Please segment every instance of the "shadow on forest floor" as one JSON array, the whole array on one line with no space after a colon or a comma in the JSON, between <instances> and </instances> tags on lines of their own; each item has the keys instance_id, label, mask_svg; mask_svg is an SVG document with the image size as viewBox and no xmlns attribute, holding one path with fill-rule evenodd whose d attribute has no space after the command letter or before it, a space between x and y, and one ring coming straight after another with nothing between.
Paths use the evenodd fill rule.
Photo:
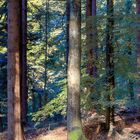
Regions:
<instances>
[{"instance_id":1,"label":"shadow on forest floor","mask_svg":"<svg viewBox=\"0 0 140 140\"><path fill-rule=\"evenodd\" d=\"M139 140L140 138L140 117L135 116L129 117L128 118L127 116L120 119L116 118L116 122L112 129L112 131L108 132L105 131L105 123L93 120L86 123L84 123L84 127L83 129L88 140L129 140L127 139L134 140ZM67 140L67 131L65 126L61 126L49 131L48 128L32 129L31 128L27 129L26 130L26 140ZM2 133L0 133L0 140L7 140L6 137L6 132Z\"/></svg>"}]
</instances>

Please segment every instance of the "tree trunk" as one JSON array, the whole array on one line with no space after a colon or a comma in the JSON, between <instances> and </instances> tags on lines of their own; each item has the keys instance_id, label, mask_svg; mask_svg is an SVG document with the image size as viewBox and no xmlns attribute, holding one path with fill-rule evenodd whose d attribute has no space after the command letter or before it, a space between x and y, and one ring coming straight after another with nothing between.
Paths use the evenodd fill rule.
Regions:
<instances>
[{"instance_id":1,"label":"tree trunk","mask_svg":"<svg viewBox=\"0 0 140 140\"><path fill-rule=\"evenodd\" d=\"M8 140L23 140L23 134L21 124L21 103L20 84L20 54L21 36L21 26L20 28L21 9L20 0L9 0L8 3L8 65L7 69L8 73L8 113Z\"/></svg>"},{"instance_id":2,"label":"tree trunk","mask_svg":"<svg viewBox=\"0 0 140 140\"><path fill-rule=\"evenodd\" d=\"M42 96L39 92L38 97L38 110L42 108Z\"/></svg>"},{"instance_id":3,"label":"tree trunk","mask_svg":"<svg viewBox=\"0 0 140 140\"><path fill-rule=\"evenodd\" d=\"M112 108L110 104L111 103L112 100L113 102L113 95L112 91L115 86L114 69L114 55L113 38L113 28L114 24L113 13L114 13L113 6L113 0L107 0L107 14L108 16L107 20L107 24L106 41L106 67L107 83L107 101L109 104L107 107L106 112L106 128L109 129L110 127L110 122L114 122L114 105Z\"/></svg>"},{"instance_id":4,"label":"tree trunk","mask_svg":"<svg viewBox=\"0 0 140 140\"><path fill-rule=\"evenodd\" d=\"M26 92L28 92L27 88L28 90L27 83L27 56L26 52L27 46L27 0L22 0L22 6L20 7L22 7L21 11L22 9L21 14L22 18L21 19L21 26L22 24L21 30L22 28L21 33L21 48L20 52L21 62L21 97L22 113L22 121L24 125L27 123L27 108L28 110L27 103L28 93Z\"/></svg>"},{"instance_id":5,"label":"tree trunk","mask_svg":"<svg viewBox=\"0 0 140 140\"><path fill-rule=\"evenodd\" d=\"M70 14L70 3L69 2L71 1L67 0L66 6L67 16L67 25L66 29L67 27L66 31L67 35L66 40L66 46L67 44L66 51L66 73L67 71L68 63L69 49L69 28Z\"/></svg>"},{"instance_id":6,"label":"tree trunk","mask_svg":"<svg viewBox=\"0 0 140 140\"><path fill-rule=\"evenodd\" d=\"M32 112L36 112L37 111L36 108L36 104L35 106L36 103L35 94L36 93L32 92Z\"/></svg>"},{"instance_id":7,"label":"tree trunk","mask_svg":"<svg viewBox=\"0 0 140 140\"><path fill-rule=\"evenodd\" d=\"M46 9L45 20L46 34L45 32L46 36L46 39L45 37L46 41L46 45L44 49L45 55L44 67L45 67L44 82L44 98L43 96L44 100L43 106L44 105L48 102L48 96L46 88L47 84L47 66L48 52L48 27L49 13L49 2L50 1L46 0Z\"/></svg>"},{"instance_id":8,"label":"tree trunk","mask_svg":"<svg viewBox=\"0 0 140 140\"><path fill-rule=\"evenodd\" d=\"M71 0L69 1L70 7L70 12L69 31L69 49L68 68L68 101L67 118L67 122L68 136L68 140L83 140L82 127L80 115L80 73L81 55L81 1L79 0ZM78 138L74 137L74 136L76 132L77 137Z\"/></svg>"},{"instance_id":9,"label":"tree trunk","mask_svg":"<svg viewBox=\"0 0 140 140\"><path fill-rule=\"evenodd\" d=\"M2 111L1 110L2 108L0 103L0 132L4 131L3 130L3 123L2 119L3 115L2 117Z\"/></svg>"},{"instance_id":10,"label":"tree trunk","mask_svg":"<svg viewBox=\"0 0 140 140\"><path fill-rule=\"evenodd\" d=\"M137 63L139 69L140 67L140 28L137 33ZM136 0L136 6L137 14L139 17L140 13L140 0ZM140 20L137 22L140 23ZM139 70L139 72L140 72L140 71Z\"/></svg>"},{"instance_id":11,"label":"tree trunk","mask_svg":"<svg viewBox=\"0 0 140 140\"><path fill-rule=\"evenodd\" d=\"M139 29L137 31L137 64L138 74L140 77L140 26ZM138 25L140 25L140 16L139 18L140 14L140 0L136 0L136 10L138 18ZM140 83L138 80L137 87L137 91L139 95L140 93L140 88L139 87Z\"/></svg>"},{"instance_id":12,"label":"tree trunk","mask_svg":"<svg viewBox=\"0 0 140 140\"><path fill-rule=\"evenodd\" d=\"M87 9L86 13L87 19L87 42L88 54L88 58L87 73L91 76L92 76L96 77L97 75L97 68L95 64L95 62L97 59L97 42L96 38L97 34L96 23L96 17L95 19L96 13L96 0L87 0L86 2L87 4L86 9Z\"/></svg>"},{"instance_id":13,"label":"tree trunk","mask_svg":"<svg viewBox=\"0 0 140 140\"><path fill-rule=\"evenodd\" d=\"M130 94L130 99L133 100L134 100L134 89L133 91L134 84L132 80L130 79L128 79L128 90ZM131 14L132 2L131 0L126 0L125 5L126 3L126 15L129 14ZM131 57L132 53L132 48L131 50L132 46L131 48L132 43L131 42L132 38L130 37L128 37L128 47L127 45L128 49L127 47L128 50L127 51L129 56ZM130 22L126 25L129 26L130 26L131 23ZM131 65L130 66L131 68Z\"/></svg>"}]
</instances>

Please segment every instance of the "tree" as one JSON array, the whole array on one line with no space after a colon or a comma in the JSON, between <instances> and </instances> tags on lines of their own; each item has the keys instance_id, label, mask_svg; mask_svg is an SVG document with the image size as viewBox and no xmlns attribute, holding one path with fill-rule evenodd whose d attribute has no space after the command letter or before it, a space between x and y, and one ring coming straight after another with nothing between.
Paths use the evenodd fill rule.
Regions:
<instances>
[{"instance_id":1,"label":"tree","mask_svg":"<svg viewBox=\"0 0 140 140\"><path fill-rule=\"evenodd\" d=\"M87 27L87 44L88 54L88 58L87 73L91 76L92 76L96 77L97 75L97 67L95 65L95 60L97 60L97 48L96 33L96 17L95 19L96 13L96 0L87 0L86 3L87 6L86 7L87 24L86 27L87 25L86 29Z\"/></svg>"},{"instance_id":2,"label":"tree","mask_svg":"<svg viewBox=\"0 0 140 140\"><path fill-rule=\"evenodd\" d=\"M137 33L137 50L136 48L137 52L137 64L138 72L138 76L140 73L140 28L138 28ZM140 14L140 0L136 0L136 9L137 15L139 18ZM138 24L140 24L140 21L138 17ZM137 89L138 91L139 93L139 85ZM139 84L139 83L138 82L138 84Z\"/></svg>"},{"instance_id":3,"label":"tree","mask_svg":"<svg viewBox=\"0 0 140 140\"><path fill-rule=\"evenodd\" d=\"M21 33L21 47L20 51L21 65L21 97L22 113L22 120L23 124L26 124L27 122L27 108L28 110L27 103L28 94L27 79L27 53L26 55L27 51L26 53L27 49L27 0L22 0L22 4L21 5L22 8L21 11L22 9L21 14L21 23L22 27L20 28L22 28Z\"/></svg>"},{"instance_id":4,"label":"tree","mask_svg":"<svg viewBox=\"0 0 140 140\"><path fill-rule=\"evenodd\" d=\"M66 25L67 25L66 30L66 46L67 44L66 51L66 57L65 55L66 59L66 72L67 70L68 62L69 48L69 27L70 13L70 3L69 2L71 1L67 0L66 7L67 18Z\"/></svg>"},{"instance_id":5,"label":"tree","mask_svg":"<svg viewBox=\"0 0 140 140\"><path fill-rule=\"evenodd\" d=\"M128 88L130 95L131 100L134 100L134 92L133 88L134 84L133 80L129 78L128 81ZM130 57L132 57L132 42L131 44L132 40L132 36L128 35L127 37L128 43L127 42L128 46L127 44L128 49L127 47L128 50L127 50L129 58ZM132 2L131 0L127 0L125 1L126 9L126 14L131 14ZM129 22L128 21L127 26L130 26L131 22ZM131 61L128 63L130 63L130 68L131 66ZM131 60L131 58L129 59Z\"/></svg>"},{"instance_id":6,"label":"tree","mask_svg":"<svg viewBox=\"0 0 140 140\"><path fill-rule=\"evenodd\" d=\"M46 42L46 46L44 48L45 56L44 65L45 69L44 67L45 70L44 75L44 103L45 105L48 101L48 96L46 91L47 81L47 63L48 55L47 57L48 53L48 27L49 13L49 2L50 1L46 0L46 6L45 21L45 25L46 29L45 34L46 34L45 38Z\"/></svg>"},{"instance_id":7,"label":"tree","mask_svg":"<svg viewBox=\"0 0 140 140\"><path fill-rule=\"evenodd\" d=\"M5 119L6 121L7 105L6 107L7 101L7 83L6 85L7 81L6 79L7 75L7 71L6 67L7 63L7 56L5 51L4 50L6 49L7 41L6 43L7 39L7 34L6 29L7 29L6 25L7 17L7 3L5 1L1 1L0 4L0 12L1 10L0 15L0 132L4 131L6 127L6 123Z\"/></svg>"},{"instance_id":8,"label":"tree","mask_svg":"<svg viewBox=\"0 0 140 140\"><path fill-rule=\"evenodd\" d=\"M21 124L21 104L20 85L20 54L21 36L21 28L20 24L21 10L20 0L11 0L9 1L8 2L8 69L7 67L8 75L8 140L23 140L23 134Z\"/></svg>"},{"instance_id":9,"label":"tree","mask_svg":"<svg viewBox=\"0 0 140 140\"><path fill-rule=\"evenodd\" d=\"M69 30L69 48L68 67L68 95L67 120L68 138L68 140L74 140L83 139L82 131L82 127L80 115L80 70L81 52L81 1L79 0L71 0L69 1L70 7L70 11ZM75 135L76 132L76 137Z\"/></svg>"},{"instance_id":10,"label":"tree","mask_svg":"<svg viewBox=\"0 0 140 140\"><path fill-rule=\"evenodd\" d=\"M108 103L106 111L106 128L109 129L110 127L110 121L113 122L114 122L114 108L111 104L111 103L113 100L113 90L115 86L114 69L114 55L113 38L113 28L114 24L113 13L114 13L113 6L113 2L115 1L111 0L107 0L107 13L108 17L107 17L106 38L106 72L107 78L106 76L107 84L106 82L107 88L107 101Z\"/></svg>"}]
</instances>

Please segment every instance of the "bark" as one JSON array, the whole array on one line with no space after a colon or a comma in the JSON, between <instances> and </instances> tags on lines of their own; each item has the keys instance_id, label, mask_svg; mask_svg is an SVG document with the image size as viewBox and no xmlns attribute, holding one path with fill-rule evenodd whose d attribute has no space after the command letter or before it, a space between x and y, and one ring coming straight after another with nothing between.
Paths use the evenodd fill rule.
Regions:
<instances>
[{"instance_id":1,"label":"bark","mask_svg":"<svg viewBox=\"0 0 140 140\"><path fill-rule=\"evenodd\" d=\"M106 36L106 67L107 83L107 101L109 104L107 107L106 112L106 128L109 129L110 127L110 122L114 122L114 105L112 108L110 105L110 102L113 101L113 93L111 92L115 86L114 69L114 55L113 38L113 28L114 24L113 13L114 13L113 6L113 2L115 1L111 0L107 0L107 16L108 14L107 22L107 26L106 31L107 29Z\"/></svg>"},{"instance_id":2,"label":"bark","mask_svg":"<svg viewBox=\"0 0 140 140\"><path fill-rule=\"evenodd\" d=\"M27 49L27 0L22 0L21 7L22 7L21 12L21 27L22 25L21 30L21 48L20 52L21 62L21 97L22 113L22 121L24 125L27 123L27 110L28 109L27 105L28 107L27 102L28 95L27 91L28 93L27 80L27 53L26 55L27 51L26 53Z\"/></svg>"},{"instance_id":3,"label":"bark","mask_svg":"<svg viewBox=\"0 0 140 140\"><path fill-rule=\"evenodd\" d=\"M20 85L20 50L21 38L20 29L21 29L20 25L21 11L20 0L9 0L8 3L8 65L7 69L8 73L8 80L7 78L8 84L8 140L23 140L23 133L21 125L21 104Z\"/></svg>"},{"instance_id":4,"label":"bark","mask_svg":"<svg viewBox=\"0 0 140 140\"><path fill-rule=\"evenodd\" d=\"M83 139L81 122L80 113L80 73L81 55L81 1L79 0L71 0L69 1L70 7L70 12L69 31L69 49L68 68L68 99L67 118L67 122L68 136L68 140L74 140L73 138L73 134L77 133L77 139L75 140L81 139L81 140Z\"/></svg>"},{"instance_id":5,"label":"bark","mask_svg":"<svg viewBox=\"0 0 140 140\"><path fill-rule=\"evenodd\" d=\"M130 94L130 99L133 100L134 100L134 91L133 86L134 88L134 82L130 79L128 79L128 90ZM130 0L126 0L126 14L130 14L131 12L132 5L132 1ZM131 57L132 53L131 44L132 46L131 41L131 37L128 37L128 49L127 47L128 50L127 51L129 56ZM130 26L130 23L128 23L128 26ZM130 66L131 68L131 65Z\"/></svg>"},{"instance_id":6,"label":"bark","mask_svg":"<svg viewBox=\"0 0 140 140\"><path fill-rule=\"evenodd\" d=\"M42 109L42 96L39 92L38 97L38 111L41 107Z\"/></svg>"},{"instance_id":7,"label":"bark","mask_svg":"<svg viewBox=\"0 0 140 140\"><path fill-rule=\"evenodd\" d=\"M46 0L46 11L45 20L46 34L46 45L44 49L45 54L45 58L44 65L45 69L44 82L44 104L42 105L45 105L48 101L48 95L46 90L47 82L47 66L48 52L48 27L49 13L49 2L50 1Z\"/></svg>"},{"instance_id":8,"label":"bark","mask_svg":"<svg viewBox=\"0 0 140 140\"><path fill-rule=\"evenodd\" d=\"M69 49L69 27L70 13L70 3L69 2L71 1L67 0L66 6L67 18L67 25L66 34L67 32L66 43L67 47L66 48L66 70L67 72L68 63Z\"/></svg>"},{"instance_id":9,"label":"bark","mask_svg":"<svg viewBox=\"0 0 140 140\"><path fill-rule=\"evenodd\" d=\"M0 104L0 132L4 131L3 130L3 125L2 116L3 118L1 109L2 108Z\"/></svg>"},{"instance_id":10,"label":"bark","mask_svg":"<svg viewBox=\"0 0 140 140\"><path fill-rule=\"evenodd\" d=\"M36 108L36 104L35 106L36 101L35 98L35 94L36 93L32 92L32 112L36 112L37 111Z\"/></svg>"},{"instance_id":11,"label":"bark","mask_svg":"<svg viewBox=\"0 0 140 140\"><path fill-rule=\"evenodd\" d=\"M140 75L140 27L137 31L137 46L136 44L137 50L137 63L138 75ZM136 0L136 10L138 18L138 25L140 25L140 16L139 18L140 14L140 0ZM137 89L138 95L140 92L139 86L140 82L138 80L138 84L137 87L138 85Z\"/></svg>"},{"instance_id":12,"label":"bark","mask_svg":"<svg viewBox=\"0 0 140 140\"><path fill-rule=\"evenodd\" d=\"M97 36L96 21L96 0L88 0L86 1L87 7L86 5L87 9L86 7L87 11L86 10L87 22L86 24L87 28L87 40L88 56L87 72L90 76L92 76L96 77L97 75L97 68L95 64L95 63L97 59L97 42L96 38Z\"/></svg>"},{"instance_id":13,"label":"bark","mask_svg":"<svg viewBox=\"0 0 140 140\"><path fill-rule=\"evenodd\" d=\"M0 115L0 132L4 131L3 130L3 126L2 117Z\"/></svg>"},{"instance_id":14,"label":"bark","mask_svg":"<svg viewBox=\"0 0 140 140\"><path fill-rule=\"evenodd\" d=\"M137 36L137 57L138 55L137 60L137 64L139 68L140 66L140 29L138 29ZM136 0L136 10L138 17L140 14L140 0ZM138 23L140 23L140 20L138 20Z\"/></svg>"}]
</instances>

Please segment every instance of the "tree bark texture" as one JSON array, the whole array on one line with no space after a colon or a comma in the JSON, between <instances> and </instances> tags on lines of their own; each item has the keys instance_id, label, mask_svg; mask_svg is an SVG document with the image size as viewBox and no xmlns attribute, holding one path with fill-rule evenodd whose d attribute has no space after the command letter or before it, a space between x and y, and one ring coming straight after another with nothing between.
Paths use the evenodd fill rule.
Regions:
<instances>
[{"instance_id":1,"label":"tree bark texture","mask_svg":"<svg viewBox=\"0 0 140 140\"><path fill-rule=\"evenodd\" d=\"M136 47L137 53L136 51L137 57L137 67L138 77L140 74L140 0L136 0L136 10L138 19L137 23L139 27L138 26L137 35L137 40ZM140 94L140 90L139 85L140 85L140 81L138 81L137 84L137 88L136 89L138 94Z\"/></svg>"},{"instance_id":2,"label":"tree bark texture","mask_svg":"<svg viewBox=\"0 0 140 140\"><path fill-rule=\"evenodd\" d=\"M81 56L81 1L79 0L70 0L69 3L70 7L70 11L69 30L69 48L68 67L68 101L67 116L67 120L68 136L68 140L78 140L83 139L81 122L80 113L80 74ZM75 138L72 136L76 133L77 134L77 138Z\"/></svg>"},{"instance_id":3,"label":"tree bark texture","mask_svg":"<svg viewBox=\"0 0 140 140\"><path fill-rule=\"evenodd\" d=\"M27 0L22 0L21 7L22 7L21 12L21 18L22 16L21 21L21 47L20 51L21 65L21 98L22 114L22 121L24 125L27 123L27 113L28 107L27 103L28 95L27 78Z\"/></svg>"},{"instance_id":4,"label":"tree bark texture","mask_svg":"<svg viewBox=\"0 0 140 140\"><path fill-rule=\"evenodd\" d=\"M8 75L8 80L7 78L8 84L8 140L23 140L23 133L21 125L21 104L20 85L20 54L21 36L20 31L21 27L20 25L21 11L21 7L20 5L21 1L19 0L9 0L8 3L8 69L7 67Z\"/></svg>"},{"instance_id":5,"label":"tree bark texture","mask_svg":"<svg viewBox=\"0 0 140 140\"><path fill-rule=\"evenodd\" d=\"M107 0L107 16L109 17L107 17L106 38L106 66L107 84L106 82L107 86L107 99L108 105L106 111L106 128L109 129L110 127L110 122L114 122L114 106L110 105L111 101L113 101L113 93L112 91L115 86L114 68L114 55L113 38L113 29L114 25L113 12L114 14L113 6L114 0Z\"/></svg>"},{"instance_id":6,"label":"tree bark texture","mask_svg":"<svg viewBox=\"0 0 140 140\"><path fill-rule=\"evenodd\" d=\"M90 76L92 76L96 77L97 75L97 68L95 64L97 59L97 35L96 20L95 15L96 17L96 0L87 0L86 3L86 11L87 21L86 25L87 31L87 40L86 38L87 42L88 56L87 72Z\"/></svg>"}]
</instances>

